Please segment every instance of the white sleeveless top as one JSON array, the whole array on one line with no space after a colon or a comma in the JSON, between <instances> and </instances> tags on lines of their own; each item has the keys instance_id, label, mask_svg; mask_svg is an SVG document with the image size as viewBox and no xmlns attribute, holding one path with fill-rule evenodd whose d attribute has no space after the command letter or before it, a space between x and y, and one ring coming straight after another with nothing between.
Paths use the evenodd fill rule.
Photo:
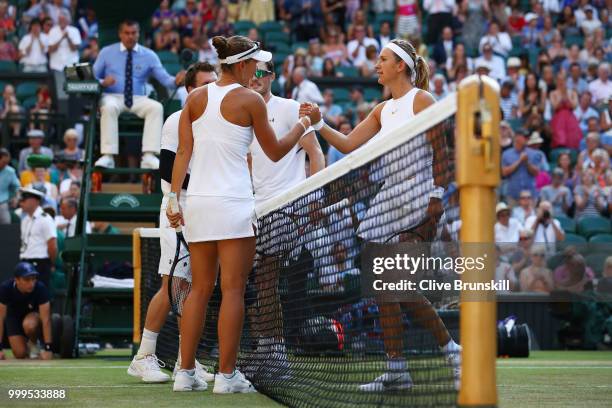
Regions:
<instances>
[{"instance_id":1,"label":"white sleeveless top","mask_svg":"<svg viewBox=\"0 0 612 408\"><path fill-rule=\"evenodd\" d=\"M382 183L381 189L371 202L366 214L358 229L358 235L369 241L378 242L396 242L398 233L415 227L423 221L431 196L436 196L432 171L433 157L433 150L424 133L422 133L384 155L370 166L370 179L374 182ZM398 128L406 125L414 116L414 98L420 89L414 88L400 98L388 100L381 111L381 130L373 139L386 135Z\"/></svg>"},{"instance_id":2,"label":"white sleeveless top","mask_svg":"<svg viewBox=\"0 0 612 408\"><path fill-rule=\"evenodd\" d=\"M221 103L228 92L241 86L237 83L221 87L214 83L207 84L208 96L207 106L202 116L192 123L193 138L194 142L191 165L190 181L187 192L187 196L208 196L253 199L253 193L247 161L247 154L253 138L252 126L245 127L234 124L223 118L221 111Z\"/></svg>"}]
</instances>

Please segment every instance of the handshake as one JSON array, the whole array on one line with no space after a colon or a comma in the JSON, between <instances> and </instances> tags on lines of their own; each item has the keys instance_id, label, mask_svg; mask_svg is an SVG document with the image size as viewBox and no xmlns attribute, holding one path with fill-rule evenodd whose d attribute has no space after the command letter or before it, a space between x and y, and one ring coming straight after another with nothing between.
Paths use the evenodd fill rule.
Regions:
<instances>
[{"instance_id":1,"label":"handshake","mask_svg":"<svg viewBox=\"0 0 612 408\"><path fill-rule=\"evenodd\" d=\"M316 124L321 121L322 117L321 118L321 113L317 104L309 103L301 103L299 110L299 118L306 116L308 116L312 124Z\"/></svg>"}]
</instances>

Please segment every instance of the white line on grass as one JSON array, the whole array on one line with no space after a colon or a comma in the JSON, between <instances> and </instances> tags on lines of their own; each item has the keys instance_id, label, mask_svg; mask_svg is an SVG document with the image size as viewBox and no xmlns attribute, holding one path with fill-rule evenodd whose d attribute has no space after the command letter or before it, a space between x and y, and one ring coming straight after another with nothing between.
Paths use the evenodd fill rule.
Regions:
<instances>
[{"instance_id":1,"label":"white line on grass","mask_svg":"<svg viewBox=\"0 0 612 408\"><path fill-rule=\"evenodd\" d=\"M554 365L548 366L524 366L520 365L514 366L499 366L498 364L497 368L500 369L612 369L612 366L608 365L588 366L558 366Z\"/></svg>"},{"instance_id":2,"label":"white line on grass","mask_svg":"<svg viewBox=\"0 0 612 408\"><path fill-rule=\"evenodd\" d=\"M0 368L23 369L127 369L129 366L100 366L96 365L92 366L85 366L75 365L71 366L55 365L33 364L0 364Z\"/></svg>"}]
</instances>

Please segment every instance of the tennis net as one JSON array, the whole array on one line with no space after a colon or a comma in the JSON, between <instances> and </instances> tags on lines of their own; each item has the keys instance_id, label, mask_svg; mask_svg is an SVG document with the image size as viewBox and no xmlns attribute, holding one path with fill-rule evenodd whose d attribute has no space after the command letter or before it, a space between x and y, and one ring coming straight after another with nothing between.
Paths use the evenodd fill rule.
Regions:
<instances>
[{"instance_id":1,"label":"tennis net","mask_svg":"<svg viewBox=\"0 0 612 408\"><path fill-rule=\"evenodd\" d=\"M454 177L454 150L456 95L452 94L415 117L410 123L386 135L377 136L360 148L292 189L258 207L256 256L246 293L246 314L238 365L259 391L284 404L297 407L402 406L455 406L456 400L453 372L441 347L440 318L454 339L458 341L458 314L455 297L423 294L430 300L387 303L363 290L362 254L369 244L421 243L429 251L435 252L439 241L457 241L455 226L458 221L458 193L451 187ZM147 304L159 287L157 272L160 243L153 233L142 239L141 320L143 324ZM197 356L205 365L215 367L217 351L216 319L221 297L217 287L209 305L206 324ZM170 316L158 340L158 357L173 367L178 347L178 332L175 316ZM405 361L412 380L411 388L391 391L393 379L386 378L378 385L363 387L392 368L390 355ZM432 197L442 198L444 214L435 214Z\"/></svg>"}]
</instances>

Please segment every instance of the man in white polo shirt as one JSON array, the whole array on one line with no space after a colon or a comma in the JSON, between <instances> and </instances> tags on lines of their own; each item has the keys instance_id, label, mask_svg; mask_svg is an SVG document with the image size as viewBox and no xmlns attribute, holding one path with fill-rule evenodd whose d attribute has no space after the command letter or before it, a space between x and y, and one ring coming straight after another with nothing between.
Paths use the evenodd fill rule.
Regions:
<instances>
[{"instance_id":1,"label":"man in white polo shirt","mask_svg":"<svg viewBox=\"0 0 612 408\"><path fill-rule=\"evenodd\" d=\"M29 33L24 36L19 43L18 47L19 51L20 63L23 64L23 72L47 72L47 66L48 36L42 32L41 24L38 19L34 19L30 23Z\"/></svg>"},{"instance_id":2,"label":"man in white polo shirt","mask_svg":"<svg viewBox=\"0 0 612 408\"><path fill-rule=\"evenodd\" d=\"M79 31L76 27L69 25L71 17L69 11L64 9L60 11L58 24L53 27L49 33L49 65L52 70L63 72L64 67L79 62L79 56L78 49L81 43L81 37Z\"/></svg>"},{"instance_id":3,"label":"man in white polo shirt","mask_svg":"<svg viewBox=\"0 0 612 408\"><path fill-rule=\"evenodd\" d=\"M499 202L496 207L496 213L497 221L494 227L495 238L495 242L499 245L503 252L514 248L519 240L519 232L521 228L521 224L515 219L510 217L510 210L505 202Z\"/></svg>"}]
</instances>

